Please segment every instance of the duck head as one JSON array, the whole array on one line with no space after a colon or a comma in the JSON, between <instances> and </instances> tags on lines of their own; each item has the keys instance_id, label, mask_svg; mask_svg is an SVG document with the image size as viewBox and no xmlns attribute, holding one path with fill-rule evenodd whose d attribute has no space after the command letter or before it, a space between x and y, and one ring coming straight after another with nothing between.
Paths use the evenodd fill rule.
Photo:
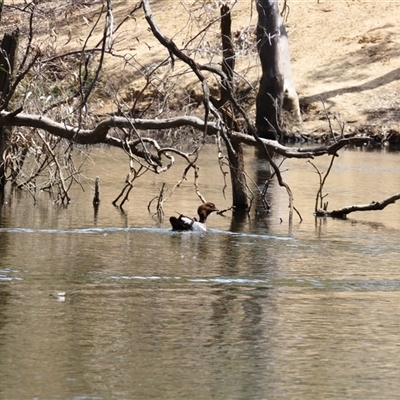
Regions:
<instances>
[{"instance_id":1,"label":"duck head","mask_svg":"<svg viewBox=\"0 0 400 400\"><path fill-rule=\"evenodd\" d=\"M199 216L199 222L204 224L208 216L209 215L213 212L215 211L215 212L219 211L216 207L214 203L210 202L203 203L205 204L200 205L197 211L197 212Z\"/></svg>"}]
</instances>

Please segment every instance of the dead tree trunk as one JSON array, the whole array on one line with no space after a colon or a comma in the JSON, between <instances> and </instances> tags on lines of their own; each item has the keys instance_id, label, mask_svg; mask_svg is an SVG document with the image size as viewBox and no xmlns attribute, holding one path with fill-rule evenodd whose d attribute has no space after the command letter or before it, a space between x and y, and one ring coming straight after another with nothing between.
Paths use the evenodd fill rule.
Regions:
<instances>
[{"instance_id":1,"label":"dead tree trunk","mask_svg":"<svg viewBox=\"0 0 400 400\"><path fill-rule=\"evenodd\" d=\"M230 8L225 4L221 6L221 29L222 49L223 55L222 66L222 70L226 77L226 80L222 83L220 103L222 107L229 99L229 92L232 93L233 91L233 74L235 67L235 53L234 46L232 41L231 24L231 17Z\"/></svg>"},{"instance_id":2,"label":"dead tree trunk","mask_svg":"<svg viewBox=\"0 0 400 400\"><path fill-rule=\"evenodd\" d=\"M280 25L279 4L279 0L257 0L258 21L257 30L257 38L258 50L262 68L262 75L256 101L256 126L259 137L269 139L279 139L281 136L281 115L283 100L284 89L283 73L280 67L280 59L278 43L280 32Z\"/></svg>"},{"instance_id":3,"label":"dead tree trunk","mask_svg":"<svg viewBox=\"0 0 400 400\"><path fill-rule=\"evenodd\" d=\"M0 54L0 109L4 109L4 103L9 93L12 74L15 61L18 42L19 31L15 30L12 34L5 34L1 43ZM0 129L0 191L3 191L6 183L5 158L4 156L8 146L8 134L7 129L3 125Z\"/></svg>"},{"instance_id":4,"label":"dead tree trunk","mask_svg":"<svg viewBox=\"0 0 400 400\"><path fill-rule=\"evenodd\" d=\"M229 129L238 130L235 121L234 115L235 111L232 105L229 101L230 96L232 96L234 87L233 74L235 66L235 52L232 40L231 27L231 17L230 8L226 5L221 5L221 32L223 53L222 70L226 77L221 84L221 97L219 101L213 102L223 115L225 121ZM232 139L228 133L228 137L224 138L231 143L226 143L230 168L230 173L232 188L233 205L236 210L248 210L248 200L246 180L244 169L244 160L242 144Z\"/></svg>"},{"instance_id":5,"label":"dead tree trunk","mask_svg":"<svg viewBox=\"0 0 400 400\"><path fill-rule=\"evenodd\" d=\"M246 181L244 171L244 161L243 148L240 142L232 141L232 149L227 145L228 152L228 156L230 163L230 171L232 187L232 197L233 203L232 203L236 210L248 210L248 198L246 188Z\"/></svg>"}]
</instances>

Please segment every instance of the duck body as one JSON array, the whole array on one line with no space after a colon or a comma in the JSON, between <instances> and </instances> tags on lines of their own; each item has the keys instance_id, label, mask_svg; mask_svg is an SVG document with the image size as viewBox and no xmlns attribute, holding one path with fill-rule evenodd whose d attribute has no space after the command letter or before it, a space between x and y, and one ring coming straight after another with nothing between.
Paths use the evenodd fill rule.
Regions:
<instances>
[{"instance_id":1,"label":"duck body","mask_svg":"<svg viewBox=\"0 0 400 400\"><path fill-rule=\"evenodd\" d=\"M177 231L190 231L205 232L207 229L205 223L208 215L215 211L218 211L214 203L208 202L203 204L199 207L197 211L199 216L199 221L195 218L188 217L181 214L178 218L174 217L175 216L170 217L170 221L172 228L172 230Z\"/></svg>"},{"instance_id":2,"label":"duck body","mask_svg":"<svg viewBox=\"0 0 400 400\"><path fill-rule=\"evenodd\" d=\"M176 231L194 231L205 232L206 230L206 225L202 223L198 222L196 218L192 218L182 215L181 214L178 218L174 217L170 217L170 222L173 230Z\"/></svg>"}]
</instances>

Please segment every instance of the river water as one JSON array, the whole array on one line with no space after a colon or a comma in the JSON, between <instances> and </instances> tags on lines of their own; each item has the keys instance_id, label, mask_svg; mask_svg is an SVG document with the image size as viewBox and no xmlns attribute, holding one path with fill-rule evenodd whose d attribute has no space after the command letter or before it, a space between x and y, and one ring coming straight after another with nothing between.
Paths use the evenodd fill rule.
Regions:
<instances>
[{"instance_id":1,"label":"river water","mask_svg":"<svg viewBox=\"0 0 400 400\"><path fill-rule=\"evenodd\" d=\"M305 160L286 160L283 176L294 192L295 205L303 217L301 224L296 214L292 226L288 224L287 192L274 183L270 189L271 214L257 218L253 215L234 221L229 214L209 217L207 234L171 233L167 217L178 211L193 215L200 202L194 192L191 174L165 205L166 219L160 224L148 214L147 203L159 192L156 186L165 181L170 189L180 177L184 168L177 166L161 176L146 176L137 181L123 212L110 204L123 185L128 164L122 152L97 150L92 153L93 163L86 166L83 173L89 178L100 176L102 201L97 215L92 208L93 190L84 182L85 191L73 189L71 206L61 208L53 204L46 193L38 193L36 205L26 192L6 193L0 214L0 399L386 399L396 399L400 391L400 256L399 251L400 205L394 204L379 212L351 214L348 220L314 219L313 214L319 176ZM399 153L367 150L342 150L325 185L330 209L380 200L399 192L400 173ZM230 206L228 188L226 201L221 191L223 177L215 163L216 149L210 145L201 156L199 186L202 194L221 209ZM246 153L249 180L260 181L265 168L250 148ZM329 158L313 160L323 172L328 167Z\"/></svg>"}]
</instances>

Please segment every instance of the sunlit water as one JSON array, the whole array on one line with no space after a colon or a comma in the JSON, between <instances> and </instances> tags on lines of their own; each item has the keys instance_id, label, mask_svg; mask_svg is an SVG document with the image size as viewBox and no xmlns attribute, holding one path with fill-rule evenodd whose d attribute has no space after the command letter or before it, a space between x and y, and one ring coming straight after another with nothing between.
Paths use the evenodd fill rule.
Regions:
<instances>
[{"instance_id":1,"label":"sunlit water","mask_svg":"<svg viewBox=\"0 0 400 400\"><path fill-rule=\"evenodd\" d=\"M233 222L230 214L210 216L207 234L175 233L170 231L167 218L160 224L148 214L147 203L159 192L153 182L167 182L170 189L181 176L182 169L173 169L164 176L143 178L137 182L123 213L110 204L123 185L127 169L121 153L98 152L92 156L97 162L85 170L86 177L101 177L102 200L98 214L93 211L91 189L73 191L73 203L67 208L56 207L43 192L34 206L31 195L6 193L0 216L0 399L266 399L396 399L400 390L400 304L399 205L395 204L380 212L351 214L349 220L315 219L313 214L318 178L313 168L303 160L286 161L284 177L294 191L295 205L303 217L302 224L295 215L293 226L288 225L287 193L275 184L270 189L271 213L262 218L252 217ZM379 200L399 192L400 166L397 153L344 151L336 162L326 187L330 209ZM204 196L222 208L230 206L228 191L226 201L221 192L223 178L213 161L217 151L211 147L202 155L199 186ZM165 205L166 217L178 211L194 214L199 202L194 192L193 177L189 178ZM249 177L256 181L262 166L249 149L247 156ZM329 159L314 160L321 170L326 170Z\"/></svg>"}]
</instances>

